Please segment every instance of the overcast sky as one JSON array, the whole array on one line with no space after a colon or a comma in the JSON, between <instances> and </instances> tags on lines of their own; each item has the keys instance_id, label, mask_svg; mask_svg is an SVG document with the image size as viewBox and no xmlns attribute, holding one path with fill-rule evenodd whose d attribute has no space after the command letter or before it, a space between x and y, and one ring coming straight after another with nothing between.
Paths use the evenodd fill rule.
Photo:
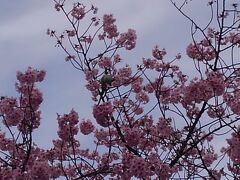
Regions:
<instances>
[{"instance_id":1,"label":"overcast sky","mask_svg":"<svg viewBox=\"0 0 240 180\"><path fill-rule=\"evenodd\" d=\"M62 114L67 113L73 108L79 113L80 118L89 118L92 111L91 99L88 92L84 88L84 83L82 74L64 61L65 55L61 49L54 47L55 41L46 35L46 28L65 30L66 25L66 21L61 13L55 11L54 4L51 0L14 0L1 0L0 11L0 89L0 95L16 96L14 87L16 70L26 70L28 66L40 69L45 69L47 73L45 80L40 86L44 96L44 101L41 106L42 114L42 122L41 127L35 134L36 141L43 147L48 147L51 143L51 137L56 137L57 126L56 113ZM169 53L172 57L179 52L185 53L185 47L190 41L190 24L171 4L168 0L153 0L149 1L143 0L121 0L117 1L111 0L87 0L84 2L90 2L99 7L99 14L109 13L113 13L116 18L119 29L125 31L129 28L136 29L138 37L137 46L133 51L127 52L123 55L126 59L126 63L132 62L136 64L141 61L141 57L150 57L152 48L156 45L166 48ZM197 20L204 22L208 17L208 13L201 13L201 17L196 16ZM198 14L202 10L196 6L192 11ZM187 62L184 70L188 70ZM69 0L70 5L73 2Z\"/></svg>"}]
</instances>

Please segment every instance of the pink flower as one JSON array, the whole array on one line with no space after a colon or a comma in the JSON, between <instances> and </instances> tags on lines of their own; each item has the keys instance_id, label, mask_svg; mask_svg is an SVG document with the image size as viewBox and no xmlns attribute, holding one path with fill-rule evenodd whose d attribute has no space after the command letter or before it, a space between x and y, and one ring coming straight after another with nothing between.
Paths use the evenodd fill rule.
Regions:
<instances>
[{"instance_id":1,"label":"pink flower","mask_svg":"<svg viewBox=\"0 0 240 180\"><path fill-rule=\"evenodd\" d=\"M213 90L216 96L219 96L223 94L225 89L225 81L224 83L225 78L224 78L223 74L222 74L218 71L212 71L208 73L207 74L207 78L206 80Z\"/></svg>"},{"instance_id":2,"label":"pink flower","mask_svg":"<svg viewBox=\"0 0 240 180\"><path fill-rule=\"evenodd\" d=\"M216 54L214 48L210 45L206 46L206 44L202 44L205 42L203 41L200 43L193 44L191 43L187 48L187 54L190 58L195 59L201 61L205 60L208 61L213 60L216 56Z\"/></svg>"},{"instance_id":3,"label":"pink flower","mask_svg":"<svg viewBox=\"0 0 240 180\"><path fill-rule=\"evenodd\" d=\"M107 34L107 38L111 39L112 38L117 37L119 34L117 30L117 26L113 23L117 20L115 19L114 19L112 14L108 15L106 13L103 17L103 29L106 34Z\"/></svg>"},{"instance_id":4,"label":"pink flower","mask_svg":"<svg viewBox=\"0 0 240 180\"><path fill-rule=\"evenodd\" d=\"M12 140L7 138L5 133L0 132L0 147L1 151L7 151L14 152L15 150L15 142Z\"/></svg>"},{"instance_id":5,"label":"pink flower","mask_svg":"<svg viewBox=\"0 0 240 180\"><path fill-rule=\"evenodd\" d=\"M108 131L106 131L102 129L99 130L98 128L95 132L95 137L96 137L98 141L100 141L104 143L104 142L108 142L108 139L109 135Z\"/></svg>"},{"instance_id":6,"label":"pink flower","mask_svg":"<svg viewBox=\"0 0 240 180\"><path fill-rule=\"evenodd\" d=\"M93 80L89 81L86 85L86 87L90 92L91 90L93 100L96 100L96 98L99 94L98 89L99 91L100 86L100 82L97 80Z\"/></svg>"},{"instance_id":7,"label":"pink flower","mask_svg":"<svg viewBox=\"0 0 240 180\"><path fill-rule=\"evenodd\" d=\"M29 67L25 73L23 73L19 71L17 73L17 77L18 81L22 84L31 84L36 82L40 82L43 81L43 80L45 76L46 72L42 70L40 71L37 70L30 67Z\"/></svg>"},{"instance_id":8,"label":"pink flower","mask_svg":"<svg viewBox=\"0 0 240 180\"><path fill-rule=\"evenodd\" d=\"M72 110L71 111L69 114L65 114L61 117L62 116L58 116L58 123L59 127L58 134L61 139L65 141L70 142L73 140L74 134L75 136L78 132L78 128L77 125L79 121L78 119L78 115L76 111Z\"/></svg>"},{"instance_id":9,"label":"pink flower","mask_svg":"<svg viewBox=\"0 0 240 180\"><path fill-rule=\"evenodd\" d=\"M157 59L158 60L162 60L163 58L166 54L166 50L165 49L159 50L159 48L160 47L156 46L155 47L152 51L152 53L153 57Z\"/></svg>"},{"instance_id":10,"label":"pink flower","mask_svg":"<svg viewBox=\"0 0 240 180\"><path fill-rule=\"evenodd\" d=\"M135 127L133 128L124 128L125 135L124 136L125 139L128 145L133 146L137 146L139 143L141 139L141 130L139 128Z\"/></svg>"},{"instance_id":11,"label":"pink flower","mask_svg":"<svg viewBox=\"0 0 240 180\"><path fill-rule=\"evenodd\" d=\"M130 160L129 164L130 162L130 173L131 175L136 177L139 178L143 179L148 177L150 173L150 168L149 166L142 157L135 156Z\"/></svg>"},{"instance_id":12,"label":"pink flower","mask_svg":"<svg viewBox=\"0 0 240 180\"><path fill-rule=\"evenodd\" d=\"M216 107L210 106L208 109L207 114L208 112L209 117L214 118L222 118L225 114L225 110L222 106L218 106Z\"/></svg>"},{"instance_id":13,"label":"pink flower","mask_svg":"<svg viewBox=\"0 0 240 180\"><path fill-rule=\"evenodd\" d=\"M90 70L86 69L84 71L85 75L85 79L88 81L90 81L94 80L94 79L98 74L99 69L98 71L98 69L94 69Z\"/></svg>"},{"instance_id":14,"label":"pink flower","mask_svg":"<svg viewBox=\"0 0 240 180\"><path fill-rule=\"evenodd\" d=\"M151 69L157 68L156 67L158 64L156 60L157 59L147 59L143 58L143 64L146 68Z\"/></svg>"},{"instance_id":15,"label":"pink flower","mask_svg":"<svg viewBox=\"0 0 240 180\"><path fill-rule=\"evenodd\" d=\"M130 50L134 48L135 48L136 44L137 34L136 36L136 31L132 29L128 29L128 32L120 34L120 36L118 40L117 39L117 44L120 46L125 47L126 50Z\"/></svg>"},{"instance_id":16,"label":"pink flower","mask_svg":"<svg viewBox=\"0 0 240 180\"><path fill-rule=\"evenodd\" d=\"M135 80L134 81L132 84L133 91L136 93L140 93L142 90L142 85L141 87L143 80L142 78L138 78Z\"/></svg>"},{"instance_id":17,"label":"pink flower","mask_svg":"<svg viewBox=\"0 0 240 180\"><path fill-rule=\"evenodd\" d=\"M215 76L213 77L215 78L210 78L211 74L210 76L206 75L208 76L206 80L198 80L196 79L191 81L189 85L184 87L183 87L182 91L183 95L183 99L182 102L184 106L188 104L191 104L192 102L199 103L203 101L207 101L213 97L222 95L224 93L225 85L224 80L221 75Z\"/></svg>"},{"instance_id":18,"label":"pink flower","mask_svg":"<svg viewBox=\"0 0 240 180\"><path fill-rule=\"evenodd\" d=\"M228 155L232 161L236 164L240 164L240 135L239 137L240 128L237 129L239 130L235 133L232 133L232 137L229 139L227 139L227 142L229 146L229 148L227 152Z\"/></svg>"},{"instance_id":19,"label":"pink flower","mask_svg":"<svg viewBox=\"0 0 240 180\"><path fill-rule=\"evenodd\" d=\"M49 166L47 162L45 161L34 161L33 166L32 165L29 173L31 177L31 179L35 179L48 180L49 178Z\"/></svg>"},{"instance_id":20,"label":"pink flower","mask_svg":"<svg viewBox=\"0 0 240 180\"><path fill-rule=\"evenodd\" d=\"M21 122L24 117L24 113L21 109L15 108L10 112L11 113L6 114L5 120L7 121L3 123L6 123L7 126L17 126L19 122Z\"/></svg>"},{"instance_id":21,"label":"pink flower","mask_svg":"<svg viewBox=\"0 0 240 180\"><path fill-rule=\"evenodd\" d=\"M120 67L116 73L116 75L114 77L114 81L112 83L113 86L119 86L123 85L128 86L126 85L130 84L131 81L130 81L132 73L132 71L131 67L127 66L122 68L121 69Z\"/></svg>"},{"instance_id":22,"label":"pink flower","mask_svg":"<svg viewBox=\"0 0 240 180\"><path fill-rule=\"evenodd\" d=\"M86 120L85 120L81 122L80 123L80 131L83 133L81 134L87 135L93 132L94 128L94 126L90 120L88 119Z\"/></svg>"},{"instance_id":23,"label":"pink flower","mask_svg":"<svg viewBox=\"0 0 240 180\"><path fill-rule=\"evenodd\" d=\"M172 121L169 119L159 118L159 120L156 127L157 127L159 135L158 133L158 136L160 136L160 138L165 138L171 136L172 136L174 131L173 128L170 123Z\"/></svg>"},{"instance_id":24,"label":"pink flower","mask_svg":"<svg viewBox=\"0 0 240 180\"><path fill-rule=\"evenodd\" d=\"M12 98L4 97L0 100L0 113L3 114L8 114L12 112L13 108L17 106L17 102L16 98Z\"/></svg>"},{"instance_id":25,"label":"pink flower","mask_svg":"<svg viewBox=\"0 0 240 180\"><path fill-rule=\"evenodd\" d=\"M85 15L85 7L82 5L78 3L76 4L75 4L72 10L71 15L78 20L84 19L83 18Z\"/></svg>"},{"instance_id":26,"label":"pink flower","mask_svg":"<svg viewBox=\"0 0 240 180\"><path fill-rule=\"evenodd\" d=\"M86 86L86 87L88 90L93 92L99 89L100 88L100 84L99 81L95 80L93 81L89 81L87 85Z\"/></svg>"},{"instance_id":27,"label":"pink flower","mask_svg":"<svg viewBox=\"0 0 240 180\"><path fill-rule=\"evenodd\" d=\"M99 67L104 69L105 68L111 68L112 66L112 62L111 58L107 57L102 57L104 58L101 58L98 62Z\"/></svg>"},{"instance_id":28,"label":"pink flower","mask_svg":"<svg viewBox=\"0 0 240 180\"><path fill-rule=\"evenodd\" d=\"M106 102L100 105L94 105L93 110L93 114L98 124L104 127L108 127L110 124L110 120L112 115L113 109L111 102Z\"/></svg>"}]
</instances>

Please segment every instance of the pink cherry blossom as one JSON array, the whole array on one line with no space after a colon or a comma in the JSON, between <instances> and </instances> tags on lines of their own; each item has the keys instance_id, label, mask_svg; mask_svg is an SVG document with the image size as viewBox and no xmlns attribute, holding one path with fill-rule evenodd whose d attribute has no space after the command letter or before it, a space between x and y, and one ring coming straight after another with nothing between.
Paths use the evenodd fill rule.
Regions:
<instances>
[{"instance_id":1,"label":"pink cherry blossom","mask_svg":"<svg viewBox=\"0 0 240 180\"><path fill-rule=\"evenodd\" d=\"M240 153L239 155L240 149L240 138L238 133L232 133L232 137L229 139L227 139L227 142L229 146L229 150L228 148L227 152L230 158L234 163L239 164L240 160ZM239 128L238 131L236 132L239 132Z\"/></svg>"},{"instance_id":2,"label":"pink cherry blossom","mask_svg":"<svg viewBox=\"0 0 240 180\"><path fill-rule=\"evenodd\" d=\"M92 131L93 133L94 127L94 126L91 121L92 120L86 119L88 120L81 121L80 124L80 131L85 135L87 135L91 133Z\"/></svg>"},{"instance_id":3,"label":"pink cherry blossom","mask_svg":"<svg viewBox=\"0 0 240 180\"><path fill-rule=\"evenodd\" d=\"M107 38L109 38L109 39L117 37L119 34L117 28L118 27L114 24L116 20L117 19L114 19L112 14L108 15L109 14L105 14L103 17L103 29L106 34L107 32Z\"/></svg>"},{"instance_id":4,"label":"pink cherry blossom","mask_svg":"<svg viewBox=\"0 0 240 180\"><path fill-rule=\"evenodd\" d=\"M43 80L45 76L46 72L42 70L43 71L39 71L35 69L32 69L30 66L25 73L23 73L19 71L17 73L17 77L18 81L22 84L31 84L35 82L39 82L43 81Z\"/></svg>"},{"instance_id":5,"label":"pink cherry blossom","mask_svg":"<svg viewBox=\"0 0 240 180\"><path fill-rule=\"evenodd\" d=\"M153 57L157 59L158 60L162 60L163 58L166 54L166 50L165 49L159 50L159 48L160 47L156 46L155 47L152 51L152 53Z\"/></svg>"},{"instance_id":6,"label":"pink cherry blossom","mask_svg":"<svg viewBox=\"0 0 240 180\"><path fill-rule=\"evenodd\" d=\"M61 117L62 116L58 116L58 121L59 129L58 134L60 138L64 141L71 141L78 132L79 129L78 129L77 125L79 121L78 119L78 115L76 111L72 110L71 111L69 114L65 114Z\"/></svg>"},{"instance_id":7,"label":"pink cherry blossom","mask_svg":"<svg viewBox=\"0 0 240 180\"><path fill-rule=\"evenodd\" d=\"M128 145L129 144L131 146L137 146L141 140L142 133L141 133L140 129L136 128L124 128L125 138L125 139Z\"/></svg>"},{"instance_id":8,"label":"pink cherry blossom","mask_svg":"<svg viewBox=\"0 0 240 180\"><path fill-rule=\"evenodd\" d=\"M78 3L76 4L75 4L72 10L71 15L78 20L84 19L83 18L85 15L85 8L82 4Z\"/></svg>"},{"instance_id":9,"label":"pink cherry blossom","mask_svg":"<svg viewBox=\"0 0 240 180\"><path fill-rule=\"evenodd\" d=\"M117 44L120 46L125 47L126 50L130 50L134 48L135 48L136 44L137 34L136 36L136 31L132 29L128 29L128 32L120 34L120 36L118 40L117 39Z\"/></svg>"},{"instance_id":10,"label":"pink cherry blossom","mask_svg":"<svg viewBox=\"0 0 240 180\"><path fill-rule=\"evenodd\" d=\"M111 102L107 102L99 105L94 105L93 110L93 115L95 118L98 124L104 127L108 127L111 123L111 116L113 112L113 108Z\"/></svg>"},{"instance_id":11,"label":"pink cherry blossom","mask_svg":"<svg viewBox=\"0 0 240 180\"><path fill-rule=\"evenodd\" d=\"M112 66L112 62L111 58L107 57L104 57L100 59L98 63L99 67L102 68L111 68Z\"/></svg>"},{"instance_id":12,"label":"pink cherry blossom","mask_svg":"<svg viewBox=\"0 0 240 180\"><path fill-rule=\"evenodd\" d=\"M130 168L129 170L131 175L136 177L137 178L145 178L149 176L150 172L149 165L145 161L144 159L140 157L134 156L131 160L130 158L129 166L130 164Z\"/></svg>"},{"instance_id":13,"label":"pink cherry blossom","mask_svg":"<svg viewBox=\"0 0 240 180\"><path fill-rule=\"evenodd\" d=\"M215 52L211 45L207 44L208 45L204 44L204 41L203 41L200 43L192 44L191 42L187 48L187 54L190 58L195 59L199 61L203 61L204 60L208 61L213 60L216 56Z\"/></svg>"}]
</instances>

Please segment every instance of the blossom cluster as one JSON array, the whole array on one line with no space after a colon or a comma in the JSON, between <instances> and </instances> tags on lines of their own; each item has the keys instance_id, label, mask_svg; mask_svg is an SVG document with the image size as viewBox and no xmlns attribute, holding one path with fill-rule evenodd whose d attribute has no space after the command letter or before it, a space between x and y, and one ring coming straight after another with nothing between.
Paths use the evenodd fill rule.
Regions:
<instances>
[{"instance_id":1,"label":"blossom cluster","mask_svg":"<svg viewBox=\"0 0 240 180\"><path fill-rule=\"evenodd\" d=\"M107 38L111 39L112 38L117 37L119 34L117 28L118 27L114 24L116 20L115 17L114 19L112 14L109 14L111 15L105 14L103 17L103 29L104 33L106 33Z\"/></svg>"},{"instance_id":2,"label":"blossom cluster","mask_svg":"<svg viewBox=\"0 0 240 180\"><path fill-rule=\"evenodd\" d=\"M78 3L76 4L75 4L72 10L71 15L78 20L80 20L84 18L85 14L85 8L82 4Z\"/></svg>"},{"instance_id":3,"label":"blossom cluster","mask_svg":"<svg viewBox=\"0 0 240 180\"><path fill-rule=\"evenodd\" d=\"M113 108L111 102L107 102L99 105L94 105L93 110L93 115L95 118L98 124L104 127L108 127L111 123L111 116L113 112Z\"/></svg>"},{"instance_id":4,"label":"blossom cluster","mask_svg":"<svg viewBox=\"0 0 240 180\"><path fill-rule=\"evenodd\" d=\"M34 129L39 127L40 123L40 111L38 111L38 109L43 100L42 95L42 94L37 87L36 89L35 83L37 82L41 82L44 78L45 74L45 71L40 71L33 69L29 67L26 72L22 73L23 72L17 72L17 75L18 83L16 83L16 87L17 91L22 95L19 99L16 98L2 97L0 101L0 113L4 118L4 123L7 127L16 126L23 132L31 131L32 130L28 127L30 126Z\"/></svg>"},{"instance_id":5,"label":"blossom cluster","mask_svg":"<svg viewBox=\"0 0 240 180\"><path fill-rule=\"evenodd\" d=\"M187 54L190 58L195 59L199 61L204 61L202 60L208 61L213 60L216 56L215 50L209 42L208 40L204 40L199 43L194 43L196 44L191 43L187 48Z\"/></svg>"},{"instance_id":6,"label":"blossom cluster","mask_svg":"<svg viewBox=\"0 0 240 180\"><path fill-rule=\"evenodd\" d=\"M19 84L26 85L31 85L36 82L40 82L43 81L44 78L46 73L44 70L39 71L39 70L34 69L30 67L29 67L26 72L23 73L23 72L18 71L17 74L17 80L21 83Z\"/></svg>"},{"instance_id":7,"label":"blossom cluster","mask_svg":"<svg viewBox=\"0 0 240 180\"><path fill-rule=\"evenodd\" d=\"M118 40L117 41L117 45L124 47L125 47L126 50L130 50L134 48L135 48L136 44L137 34L136 36L136 31L132 29L128 29L128 32L120 34L120 36Z\"/></svg>"},{"instance_id":8,"label":"blossom cluster","mask_svg":"<svg viewBox=\"0 0 240 180\"><path fill-rule=\"evenodd\" d=\"M215 96L218 96L223 95L226 86L225 83L224 75L217 71L213 71L206 74L207 78L204 80L199 80L195 79L191 81L189 85L183 88L182 93L183 91L183 99L182 103L185 105L190 104L193 102L199 103L203 101L207 101L211 98Z\"/></svg>"},{"instance_id":9,"label":"blossom cluster","mask_svg":"<svg viewBox=\"0 0 240 180\"><path fill-rule=\"evenodd\" d=\"M88 120L84 120L80 122L80 129L81 133L84 133L82 134L87 135L94 131L94 125L93 125L91 120L87 119Z\"/></svg>"},{"instance_id":10,"label":"blossom cluster","mask_svg":"<svg viewBox=\"0 0 240 180\"><path fill-rule=\"evenodd\" d=\"M158 60L163 60L163 58L166 54L166 50L164 49L160 50L158 46L154 46L156 47L152 50L152 53L153 57L157 59Z\"/></svg>"},{"instance_id":11,"label":"blossom cluster","mask_svg":"<svg viewBox=\"0 0 240 180\"><path fill-rule=\"evenodd\" d=\"M64 141L69 142L71 142L75 134L76 136L79 130L77 125L78 125L79 120L78 119L78 115L76 111L72 110L69 114L66 114L61 117L62 116L58 116L58 121L59 129L58 134L60 138Z\"/></svg>"}]
</instances>

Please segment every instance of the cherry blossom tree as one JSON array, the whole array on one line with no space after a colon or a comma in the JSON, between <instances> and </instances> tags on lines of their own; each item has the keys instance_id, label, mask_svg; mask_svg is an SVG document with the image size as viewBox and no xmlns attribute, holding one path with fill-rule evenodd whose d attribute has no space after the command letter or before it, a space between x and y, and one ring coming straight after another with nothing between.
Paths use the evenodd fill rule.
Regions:
<instances>
[{"instance_id":1,"label":"cherry blossom tree","mask_svg":"<svg viewBox=\"0 0 240 180\"><path fill-rule=\"evenodd\" d=\"M70 26L61 33L49 29L47 34L55 39L57 44L66 54L65 60L84 74L86 82L86 89L91 93L94 104L92 108L93 119L81 119L73 108L69 113L57 116L58 128L58 139L53 140L52 149L43 149L34 143L33 134L35 129L40 126L41 114L39 107L43 100L41 91L37 88L37 83L43 81L46 72L29 67L25 72L17 72L17 78L16 89L19 94L17 98L2 96L0 100L0 116L4 127L0 132L0 179L13 179L17 180L34 179L55 179L59 178L72 179L162 179L240 179L240 128L239 124L240 116L240 62L238 58L238 54L240 43L240 12L234 0L227 0L203 1L211 11L211 16L207 25L201 26L187 14L185 8L190 6L192 2L185 0L172 0L168 1L191 23L191 34L192 40L186 48L186 57L182 58L180 54L171 58L167 57L167 50L156 45L152 51L152 57L142 59L142 63L135 66L127 65L119 52L132 50L136 45L137 36L135 30L129 29L125 32L119 32L117 27L116 20L112 14L105 14L102 19L97 16L97 6L86 7L81 3L75 3L71 9L66 9L67 0L53 0L57 11L64 14ZM183 73L178 65L184 61L191 61L194 65L191 70L197 75L193 78ZM87 149L82 148L79 133L92 140L92 149ZM215 146L218 137L224 139L226 145L222 147ZM98 44L98 52L91 50Z\"/></svg>"}]
</instances>

